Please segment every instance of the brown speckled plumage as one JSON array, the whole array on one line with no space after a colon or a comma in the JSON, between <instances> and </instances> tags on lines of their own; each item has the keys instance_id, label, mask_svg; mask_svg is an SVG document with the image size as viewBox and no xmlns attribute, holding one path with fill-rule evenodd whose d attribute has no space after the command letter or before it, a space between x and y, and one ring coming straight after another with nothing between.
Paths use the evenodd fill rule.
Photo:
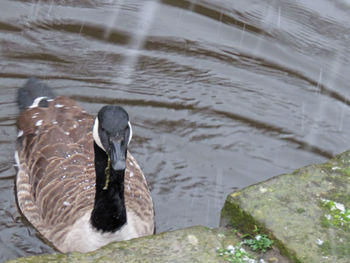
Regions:
<instances>
[{"instance_id":1,"label":"brown speckled plumage","mask_svg":"<svg viewBox=\"0 0 350 263\"><path fill-rule=\"evenodd\" d=\"M70 99L65 97L58 97L49 103L49 107L36 107L22 112L18 120L17 127L23 133L18 139L17 151L20 166L16 182L18 203L23 214L44 237L60 250L67 250L60 247L74 223L85 214L91 211L94 205L95 187L95 174L92 129L94 118L83 110L80 106ZM152 234L154 230L154 213L152 199L142 172L132 155L128 153L124 192L126 209L133 212L141 219L139 232L143 235Z\"/></svg>"}]
</instances>

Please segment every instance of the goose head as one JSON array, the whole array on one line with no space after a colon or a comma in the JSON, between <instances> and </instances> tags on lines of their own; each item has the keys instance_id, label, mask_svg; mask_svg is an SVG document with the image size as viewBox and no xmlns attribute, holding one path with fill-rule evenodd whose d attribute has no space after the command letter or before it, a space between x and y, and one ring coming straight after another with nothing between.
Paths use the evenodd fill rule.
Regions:
<instances>
[{"instance_id":1,"label":"goose head","mask_svg":"<svg viewBox=\"0 0 350 263\"><path fill-rule=\"evenodd\" d=\"M122 107L113 105L104 106L98 113L95 119L93 130L93 137L95 142L107 155L110 161L111 168L115 171L120 172L125 171L126 165L127 149L132 137L132 128L130 123L128 114Z\"/></svg>"}]
</instances>

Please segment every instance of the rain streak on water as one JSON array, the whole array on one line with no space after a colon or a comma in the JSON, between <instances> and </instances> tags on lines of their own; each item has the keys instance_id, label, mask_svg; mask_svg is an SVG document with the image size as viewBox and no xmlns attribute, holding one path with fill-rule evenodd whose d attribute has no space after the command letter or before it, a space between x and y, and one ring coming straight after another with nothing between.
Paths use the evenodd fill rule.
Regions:
<instances>
[{"instance_id":1,"label":"rain streak on water","mask_svg":"<svg viewBox=\"0 0 350 263\"><path fill-rule=\"evenodd\" d=\"M57 95L66 95L76 99L90 114L95 114L102 105L116 103L126 108L130 115L134 135L129 150L138 161L149 183L155 206L157 231L161 232L200 224L216 228L219 223L219 213L227 194L237 189L295 169L310 163L317 163L350 148L349 70L350 42L350 2L343 0L288 1L284 0L267 1L179 0L138 1L134 0L68 0L64 1L44 0L1 0L0 5L0 145L0 262L13 258L55 251L37 236L35 231L21 216L16 205L14 183L16 173L13 156L17 131L15 125L17 116L16 91L31 76L39 77L52 87Z\"/></svg>"}]
</instances>

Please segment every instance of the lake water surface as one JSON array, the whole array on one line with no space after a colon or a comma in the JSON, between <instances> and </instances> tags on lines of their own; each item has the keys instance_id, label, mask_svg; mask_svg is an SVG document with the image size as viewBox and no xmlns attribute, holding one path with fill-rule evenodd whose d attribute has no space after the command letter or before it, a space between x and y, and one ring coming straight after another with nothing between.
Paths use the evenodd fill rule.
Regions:
<instances>
[{"instance_id":1,"label":"lake water surface","mask_svg":"<svg viewBox=\"0 0 350 263\"><path fill-rule=\"evenodd\" d=\"M15 125L17 116L16 91L31 76L39 77L51 86L58 95L66 95L79 101L91 114L95 114L102 105L116 103L126 108L133 124L134 136L130 149L143 169L149 183L156 210L157 231L162 232L200 224L215 228L219 223L219 213L227 194L235 190L312 163L319 163L334 155L350 148L350 0L235 0L163 0L155 1L127 0L0 0L0 262L13 258L55 251L38 237L37 233L21 216L17 208L14 189L15 170L13 156L17 131Z\"/></svg>"}]
</instances>

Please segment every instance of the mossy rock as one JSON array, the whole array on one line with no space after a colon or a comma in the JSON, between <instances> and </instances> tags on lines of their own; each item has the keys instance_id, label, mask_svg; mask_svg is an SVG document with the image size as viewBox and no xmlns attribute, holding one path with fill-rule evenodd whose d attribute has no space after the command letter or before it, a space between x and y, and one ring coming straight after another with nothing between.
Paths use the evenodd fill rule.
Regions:
<instances>
[{"instance_id":1,"label":"mossy rock","mask_svg":"<svg viewBox=\"0 0 350 263\"><path fill-rule=\"evenodd\" d=\"M84 254L78 253L61 254L36 256L27 258L19 258L15 260L8 261L8 263L41 263L52 262L71 263L100 262L107 263L111 262L116 263L149 263L153 262L190 263L200 263L225 262L217 255L216 248L238 243L238 239L230 232L217 229L213 230L202 226L198 226L175 231L163 233L157 235L140 238L128 241L118 242L112 243L96 251Z\"/></svg>"},{"instance_id":2,"label":"mossy rock","mask_svg":"<svg viewBox=\"0 0 350 263\"><path fill-rule=\"evenodd\" d=\"M307 166L290 174L281 175L233 193L228 196L221 214L221 225L234 227L245 233L251 233L257 227L274 239L281 252L287 256L294 262L312 263L331 262L350 262L350 150L323 164ZM333 203L333 208L324 203L329 200Z\"/></svg>"}]
</instances>

